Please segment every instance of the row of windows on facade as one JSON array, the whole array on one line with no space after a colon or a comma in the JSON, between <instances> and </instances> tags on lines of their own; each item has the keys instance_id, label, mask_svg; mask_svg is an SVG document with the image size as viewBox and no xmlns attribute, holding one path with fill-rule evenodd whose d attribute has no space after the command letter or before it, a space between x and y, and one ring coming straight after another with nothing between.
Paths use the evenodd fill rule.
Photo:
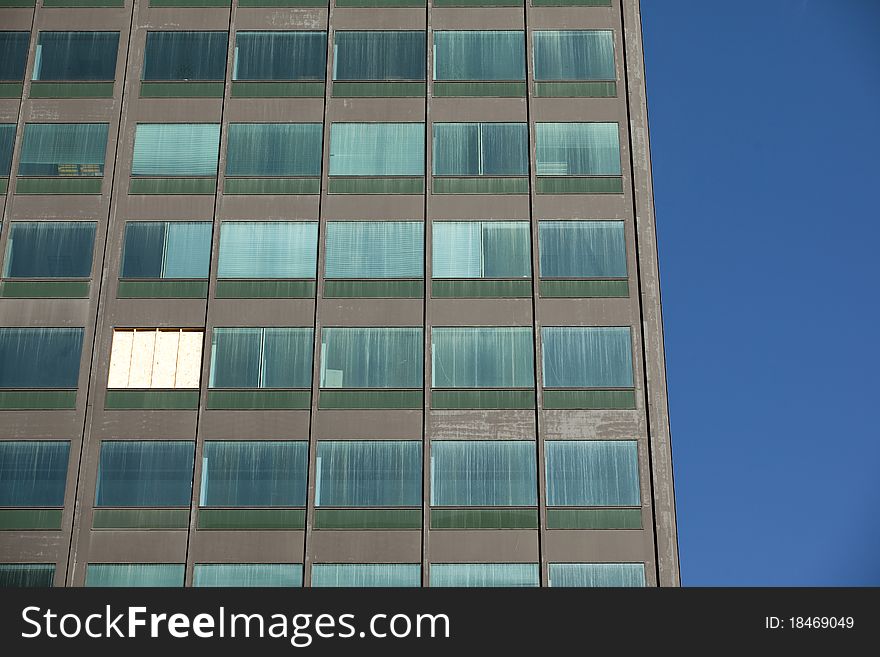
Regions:
<instances>
[{"instance_id":1,"label":"row of windows on facade","mask_svg":"<svg viewBox=\"0 0 880 657\"><path fill-rule=\"evenodd\" d=\"M332 80L353 81L417 81L426 79L426 31L338 31L334 32ZM526 43L524 31L435 31L433 35L433 79L456 81L524 81L526 77ZM231 78L242 81L324 81L326 73L327 33L322 31L261 31L236 33ZM606 30L556 30L532 32L534 79L541 81L610 81L615 79L613 32ZM142 81L221 81L226 77L228 32L150 31L146 36ZM42 32L38 34L32 74L33 81L113 81L115 76L120 32ZM29 32L0 32L0 80L23 80L26 69L30 36Z\"/></svg>"},{"instance_id":2,"label":"row of windows on facade","mask_svg":"<svg viewBox=\"0 0 880 657\"><path fill-rule=\"evenodd\" d=\"M316 448L314 506L322 508L357 509L421 507L423 499L423 443L419 441L318 440ZM430 507L537 507L538 501L536 442L525 440L431 440L430 445ZM201 449L201 482L198 501L199 508L302 508L306 506L309 446L306 441L248 441L206 441ZM195 443L191 441L102 441L94 500L94 508L190 508L192 495ZM640 501L637 441L631 440L552 440L543 442L547 507L639 507ZM0 508L63 508L69 461L69 441L0 441Z\"/></svg>"},{"instance_id":3,"label":"row of windows on facade","mask_svg":"<svg viewBox=\"0 0 880 657\"><path fill-rule=\"evenodd\" d=\"M433 221L431 247L431 277L435 279L528 279L532 274L530 222L526 221L449 221ZM325 225L324 279L420 279L424 277L424 223L408 221L331 221ZM229 221L220 223L218 279L316 279L319 246L317 222L298 221L246 222ZM627 271L624 221L607 220L550 220L538 222L539 276L545 279L626 279ZM121 279L205 279L209 277L213 222L137 222L126 222L119 275ZM96 222L17 221L10 223L2 274L7 279L89 278L92 273Z\"/></svg>"},{"instance_id":4,"label":"row of windows on facade","mask_svg":"<svg viewBox=\"0 0 880 657\"><path fill-rule=\"evenodd\" d=\"M433 563L429 567L429 579L431 587L539 587L539 565L534 563ZM311 586L316 587L421 587L422 569L420 564L407 563L339 564L324 563L311 565ZM302 587L302 564L196 563L193 569L193 587ZM85 585L89 587L183 587L185 578L185 564L92 563L87 565ZM548 582L551 587L645 587L645 570L643 563L549 563ZM49 587L54 584L55 564L0 564L0 587Z\"/></svg>"},{"instance_id":5,"label":"row of windows on facade","mask_svg":"<svg viewBox=\"0 0 880 657\"><path fill-rule=\"evenodd\" d=\"M319 177L322 169L323 124L319 123L229 123L225 174L229 177ZM432 123L432 173L436 176L528 176L530 155L528 123L480 123ZM338 123L330 124L329 176L425 176L425 124L420 122L392 123ZM540 122L535 124L536 174L543 176L619 176L621 172L619 124L614 122ZM136 126L131 174L135 177L217 176L222 126L212 123L140 124ZM103 176L109 125L105 123L29 123L24 126L18 175L46 177L65 176ZM0 178L10 175L16 128L15 124L0 124Z\"/></svg>"},{"instance_id":6,"label":"row of windows on facade","mask_svg":"<svg viewBox=\"0 0 880 657\"><path fill-rule=\"evenodd\" d=\"M386 327L360 328L324 327L320 333L320 389L422 389L424 385L424 340L422 327ZM434 327L430 328L431 388L479 389L534 388L535 380L533 328L529 327ZM234 328L213 328L211 340L209 387L237 389L307 389L311 387L314 331L309 327ZM542 375L544 388L630 389L634 386L631 329L627 327L566 327L542 327L541 332ZM195 389L200 386L203 330L196 329L115 329L113 335L108 381L109 389ZM72 389L77 388L84 330L80 328L0 328L0 389Z\"/></svg>"}]
</instances>

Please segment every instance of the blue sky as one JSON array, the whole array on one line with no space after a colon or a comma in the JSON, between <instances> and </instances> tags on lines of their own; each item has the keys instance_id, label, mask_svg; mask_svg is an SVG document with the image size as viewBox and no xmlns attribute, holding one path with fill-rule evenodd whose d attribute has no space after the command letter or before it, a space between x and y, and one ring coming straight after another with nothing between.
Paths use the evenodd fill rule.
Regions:
<instances>
[{"instance_id":1,"label":"blue sky","mask_svg":"<svg viewBox=\"0 0 880 657\"><path fill-rule=\"evenodd\" d=\"M880 388L877 384L880 223L880 3L876 0L749 0L733 3L698 0L642 0L642 8L665 325L682 576L684 585L880 585Z\"/></svg>"}]
</instances>

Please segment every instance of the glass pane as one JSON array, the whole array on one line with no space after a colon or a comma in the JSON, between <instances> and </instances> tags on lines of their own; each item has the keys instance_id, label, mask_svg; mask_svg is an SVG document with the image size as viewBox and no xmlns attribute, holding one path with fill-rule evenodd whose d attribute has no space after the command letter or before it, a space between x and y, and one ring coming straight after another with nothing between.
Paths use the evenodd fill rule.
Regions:
<instances>
[{"instance_id":1,"label":"glass pane","mask_svg":"<svg viewBox=\"0 0 880 657\"><path fill-rule=\"evenodd\" d=\"M523 31L439 31L434 33L434 80L488 81L497 80L525 80L525 40Z\"/></svg>"},{"instance_id":2,"label":"glass pane","mask_svg":"<svg viewBox=\"0 0 880 657\"><path fill-rule=\"evenodd\" d=\"M424 157L424 123L334 123L331 127L330 162L330 175L353 176L423 176L425 168Z\"/></svg>"},{"instance_id":3,"label":"glass pane","mask_svg":"<svg viewBox=\"0 0 880 657\"><path fill-rule=\"evenodd\" d=\"M482 222L483 276L487 278L527 278L531 276L531 236L528 222L494 222Z\"/></svg>"},{"instance_id":4,"label":"glass pane","mask_svg":"<svg viewBox=\"0 0 880 657\"><path fill-rule=\"evenodd\" d=\"M644 565L631 563L558 563L549 565L549 584L553 587L645 587Z\"/></svg>"},{"instance_id":5,"label":"glass pane","mask_svg":"<svg viewBox=\"0 0 880 657\"><path fill-rule=\"evenodd\" d=\"M259 32L237 32L234 56L233 80L274 81L315 80L324 81L326 70L326 32L296 31L263 31Z\"/></svg>"},{"instance_id":6,"label":"glass pane","mask_svg":"<svg viewBox=\"0 0 880 657\"><path fill-rule=\"evenodd\" d=\"M432 227L432 278L483 278L482 235L482 222L445 222L434 221Z\"/></svg>"},{"instance_id":7,"label":"glass pane","mask_svg":"<svg viewBox=\"0 0 880 657\"><path fill-rule=\"evenodd\" d=\"M263 347L261 388L310 388L312 377L313 343L313 328L264 328L263 333Z\"/></svg>"},{"instance_id":8,"label":"glass pane","mask_svg":"<svg viewBox=\"0 0 880 657\"><path fill-rule=\"evenodd\" d=\"M182 587L184 584L185 564L87 564L85 587Z\"/></svg>"},{"instance_id":9,"label":"glass pane","mask_svg":"<svg viewBox=\"0 0 880 657\"><path fill-rule=\"evenodd\" d=\"M306 494L308 443L304 441L206 441L203 453L200 498L200 507L303 507L306 503Z\"/></svg>"},{"instance_id":10,"label":"glass pane","mask_svg":"<svg viewBox=\"0 0 880 657\"><path fill-rule=\"evenodd\" d=\"M166 233L167 237L166 241L162 277L172 279L191 279L208 278L209 272L211 250L212 222L170 222L167 226Z\"/></svg>"},{"instance_id":11,"label":"glass pane","mask_svg":"<svg viewBox=\"0 0 880 657\"><path fill-rule=\"evenodd\" d=\"M321 176L322 145L322 123L263 124L229 124L226 176Z\"/></svg>"},{"instance_id":12,"label":"glass pane","mask_svg":"<svg viewBox=\"0 0 880 657\"><path fill-rule=\"evenodd\" d=\"M7 177L10 175L16 128L16 124L0 124L0 177Z\"/></svg>"},{"instance_id":13,"label":"glass pane","mask_svg":"<svg viewBox=\"0 0 880 657\"><path fill-rule=\"evenodd\" d=\"M136 129L132 168L132 176L213 176L217 174L219 152L220 124L138 124Z\"/></svg>"},{"instance_id":14,"label":"glass pane","mask_svg":"<svg viewBox=\"0 0 880 657\"><path fill-rule=\"evenodd\" d=\"M505 388L534 386L534 365L532 329L528 327L433 327L432 332L432 388Z\"/></svg>"},{"instance_id":15,"label":"glass pane","mask_svg":"<svg viewBox=\"0 0 880 657\"><path fill-rule=\"evenodd\" d=\"M19 169L20 176L103 176L108 130L108 123L86 124L34 124L25 125Z\"/></svg>"},{"instance_id":16,"label":"glass pane","mask_svg":"<svg viewBox=\"0 0 880 657\"><path fill-rule=\"evenodd\" d=\"M210 388L258 388L260 383L261 356L262 350L262 328L215 328L212 333L212 342L210 384Z\"/></svg>"},{"instance_id":17,"label":"glass pane","mask_svg":"<svg viewBox=\"0 0 880 657\"><path fill-rule=\"evenodd\" d=\"M424 80L426 66L425 31L336 31L335 35L333 80Z\"/></svg>"},{"instance_id":18,"label":"glass pane","mask_svg":"<svg viewBox=\"0 0 880 657\"><path fill-rule=\"evenodd\" d=\"M180 31L147 32L144 58L143 81L221 81L225 78L228 32Z\"/></svg>"},{"instance_id":19,"label":"glass pane","mask_svg":"<svg viewBox=\"0 0 880 657\"><path fill-rule=\"evenodd\" d=\"M431 504L437 506L535 506L537 501L536 447L533 441L496 440L490 441L436 441L431 442Z\"/></svg>"},{"instance_id":20,"label":"glass pane","mask_svg":"<svg viewBox=\"0 0 880 657\"><path fill-rule=\"evenodd\" d=\"M20 388L67 389L76 388L78 383L83 333L83 328L0 328L0 388Z\"/></svg>"},{"instance_id":21,"label":"glass pane","mask_svg":"<svg viewBox=\"0 0 880 657\"><path fill-rule=\"evenodd\" d=\"M125 227L124 246L121 271L121 278L161 278L164 257L166 222L128 222Z\"/></svg>"},{"instance_id":22,"label":"glass pane","mask_svg":"<svg viewBox=\"0 0 880 657\"><path fill-rule=\"evenodd\" d=\"M623 221L540 221L539 226L540 268L542 277L553 278L615 278L627 276L626 254L624 225Z\"/></svg>"},{"instance_id":23,"label":"glass pane","mask_svg":"<svg viewBox=\"0 0 880 657\"><path fill-rule=\"evenodd\" d=\"M318 222L225 222L221 225L218 278L251 278L255 279L294 278L312 279L316 278L318 229Z\"/></svg>"},{"instance_id":24,"label":"glass pane","mask_svg":"<svg viewBox=\"0 0 880 657\"><path fill-rule=\"evenodd\" d=\"M91 275L94 241L96 226L95 222L17 222L11 224L3 275L6 278L87 278Z\"/></svg>"},{"instance_id":25,"label":"glass pane","mask_svg":"<svg viewBox=\"0 0 880 657\"><path fill-rule=\"evenodd\" d=\"M36 49L32 79L47 81L105 81L114 80L115 76L119 36L119 32L40 32Z\"/></svg>"},{"instance_id":26,"label":"glass pane","mask_svg":"<svg viewBox=\"0 0 880 657\"><path fill-rule=\"evenodd\" d=\"M544 387L633 387L632 356L630 327L543 327L542 332L542 351Z\"/></svg>"},{"instance_id":27,"label":"glass pane","mask_svg":"<svg viewBox=\"0 0 880 657\"><path fill-rule=\"evenodd\" d=\"M0 446L0 507L62 507L64 503L65 488L70 444L66 441L1 441Z\"/></svg>"},{"instance_id":28,"label":"glass pane","mask_svg":"<svg viewBox=\"0 0 880 657\"><path fill-rule=\"evenodd\" d=\"M430 577L431 587L539 587L539 575L538 564L530 563L521 564L504 563L500 564L430 564Z\"/></svg>"},{"instance_id":29,"label":"glass pane","mask_svg":"<svg viewBox=\"0 0 880 657\"><path fill-rule=\"evenodd\" d=\"M421 583L421 566L417 564L314 564L312 568L312 575L311 586L316 587L419 587Z\"/></svg>"},{"instance_id":30,"label":"glass pane","mask_svg":"<svg viewBox=\"0 0 880 657\"><path fill-rule=\"evenodd\" d=\"M25 564L17 563L9 564L0 564L0 588L27 588L52 587L54 582L55 564Z\"/></svg>"},{"instance_id":31,"label":"glass pane","mask_svg":"<svg viewBox=\"0 0 880 657\"><path fill-rule=\"evenodd\" d=\"M484 175L500 176L528 174L528 132L526 123L433 123L433 174L438 176L449 175L469 176Z\"/></svg>"},{"instance_id":32,"label":"glass pane","mask_svg":"<svg viewBox=\"0 0 880 657\"><path fill-rule=\"evenodd\" d=\"M533 33L535 80L615 80L613 32L609 30L596 31L537 31Z\"/></svg>"},{"instance_id":33,"label":"glass pane","mask_svg":"<svg viewBox=\"0 0 880 657\"><path fill-rule=\"evenodd\" d=\"M325 278L373 279L380 278L422 278L424 265L424 225L420 222L365 222L354 221L350 222L328 222L327 228Z\"/></svg>"},{"instance_id":34,"label":"glass pane","mask_svg":"<svg viewBox=\"0 0 880 657\"><path fill-rule=\"evenodd\" d=\"M637 442L633 441L607 441L582 440L578 441L545 441L545 450L547 485L547 505L552 506L640 506Z\"/></svg>"},{"instance_id":35,"label":"glass pane","mask_svg":"<svg viewBox=\"0 0 880 657\"><path fill-rule=\"evenodd\" d=\"M30 33L26 31L0 31L0 81L18 81L23 80L27 61Z\"/></svg>"},{"instance_id":36,"label":"glass pane","mask_svg":"<svg viewBox=\"0 0 880 657\"><path fill-rule=\"evenodd\" d=\"M103 441L101 450L96 491L96 507L186 507L190 505L193 473L194 443L190 441Z\"/></svg>"},{"instance_id":37,"label":"glass pane","mask_svg":"<svg viewBox=\"0 0 880 657\"><path fill-rule=\"evenodd\" d=\"M322 332L321 365L321 388L423 388L423 361L422 328L325 328Z\"/></svg>"},{"instance_id":38,"label":"glass pane","mask_svg":"<svg viewBox=\"0 0 880 657\"><path fill-rule=\"evenodd\" d=\"M376 507L419 506L422 500L421 443L417 441L320 441L317 446L316 483L316 506L343 507Z\"/></svg>"},{"instance_id":39,"label":"glass pane","mask_svg":"<svg viewBox=\"0 0 880 657\"><path fill-rule=\"evenodd\" d=\"M618 123L536 123L536 155L538 175L620 175L621 171L618 128Z\"/></svg>"},{"instance_id":40,"label":"glass pane","mask_svg":"<svg viewBox=\"0 0 880 657\"><path fill-rule=\"evenodd\" d=\"M195 564L193 576L193 586L198 587L302 587L302 564Z\"/></svg>"}]
</instances>

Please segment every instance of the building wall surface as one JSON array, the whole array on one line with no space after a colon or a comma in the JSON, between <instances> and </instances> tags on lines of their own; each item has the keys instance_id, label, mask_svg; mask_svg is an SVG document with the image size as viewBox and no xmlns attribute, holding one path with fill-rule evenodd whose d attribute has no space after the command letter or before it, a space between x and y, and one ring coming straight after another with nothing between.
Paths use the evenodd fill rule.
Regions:
<instances>
[{"instance_id":1,"label":"building wall surface","mask_svg":"<svg viewBox=\"0 0 880 657\"><path fill-rule=\"evenodd\" d=\"M550 563L644 563L646 585L678 586L679 576L662 327L639 8L637 0L542 5L512 2L510 6L393 6L379 0L371 6L253 7L237 0L222 6L183 7L198 3L127 0L100 7L84 0L20 2L0 1L0 29L30 32L28 64L20 95L0 99L0 122L18 125L3 211L0 253L6 253L11 223L23 221L80 220L97 222L89 291L80 298L27 298L28 294L0 297L0 327L84 327L84 338L75 403L71 408L18 408L10 401L0 413L0 440L70 440L69 467L59 528L0 530L0 563L55 563L55 586L84 586L88 563L186 563L186 585L192 584L194 564L303 563L303 584L309 586L313 563L405 563L422 565L422 585L430 585L430 563L538 563L541 585L548 585ZM425 93L414 97L339 97L332 82L335 30L426 30L431 45L433 32L445 30L525 30L526 40L526 94L521 97L439 97L434 95L432 48L427 45ZM200 529L200 485L205 441L309 441L308 495L301 527ZM317 444L327 440L409 440L423 443L421 526L323 529L315 505ZM533 440L537 456L537 521L504 528L467 526L456 529L432 528L430 442L445 440ZM312 385L302 408L209 408L212 330L216 327L315 327ZM424 390L416 403L387 402L380 408L328 408L320 384L322 330L328 327L418 327L424 329ZM637 441L640 494L636 525L564 528L548 517L544 462L547 443L560 440ZM101 441L156 440L195 441L192 503L167 526L117 527L94 512ZM318 221L319 243L315 292L297 298L218 298L218 257L221 221ZM438 410L432 387L431 327L496 326L531 328L535 383L511 404L490 398ZM432 224L444 220L520 220L530 224L532 271L524 297L442 298L432 293ZM425 223L425 278L416 297L339 297L327 295L324 239L329 221L405 220ZM632 404L574 403L582 408L548 408L542 363L542 327L631 327L633 389ZM119 283L125 221L212 221L212 253L206 298L121 298ZM431 172L433 122L523 122L529 125L528 193L438 193ZM322 122L323 158L319 194L229 194L225 172L229 123ZM152 402L117 403L108 392L111 344L115 328L203 328L200 385L190 400L170 402L179 408L144 408ZM329 178L330 126L338 122L422 122L426 124L424 193L338 193ZM543 293L539 272L539 220L622 220L625 232L628 293L623 296L550 297ZM246 30L327 30L329 78L315 97L241 97L233 94L234 33ZM619 124L622 193L541 193L536 158L536 124L547 122L609 122ZM136 193L131 172L136 126L143 123L220 123L219 172L208 193ZM24 126L33 123L108 123L107 157L99 193L25 193L18 176ZM147 32L157 30L213 30L229 32L227 71L219 97L143 97L141 77ZM31 80L39 31L119 31L120 43L112 95L105 98L37 98ZM535 30L613 30L616 89L602 97L541 97L531 54Z\"/></svg>"}]
</instances>

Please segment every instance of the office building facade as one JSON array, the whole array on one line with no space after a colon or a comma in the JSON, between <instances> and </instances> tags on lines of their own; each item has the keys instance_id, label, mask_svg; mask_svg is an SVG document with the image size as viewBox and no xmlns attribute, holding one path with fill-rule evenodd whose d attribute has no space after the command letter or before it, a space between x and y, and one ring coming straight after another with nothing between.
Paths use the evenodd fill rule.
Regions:
<instances>
[{"instance_id":1,"label":"office building facade","mask_svg":"<svg viewBox=\"0 0 880 657\"><path fill-rule=\"evenodd\" d=\"M679 579L661 314L639 8L635 0L324 0L0 0L0 200L3 204L0 295L0 583L6 586L676 586Z\"/></svg>"}]
</instances>

